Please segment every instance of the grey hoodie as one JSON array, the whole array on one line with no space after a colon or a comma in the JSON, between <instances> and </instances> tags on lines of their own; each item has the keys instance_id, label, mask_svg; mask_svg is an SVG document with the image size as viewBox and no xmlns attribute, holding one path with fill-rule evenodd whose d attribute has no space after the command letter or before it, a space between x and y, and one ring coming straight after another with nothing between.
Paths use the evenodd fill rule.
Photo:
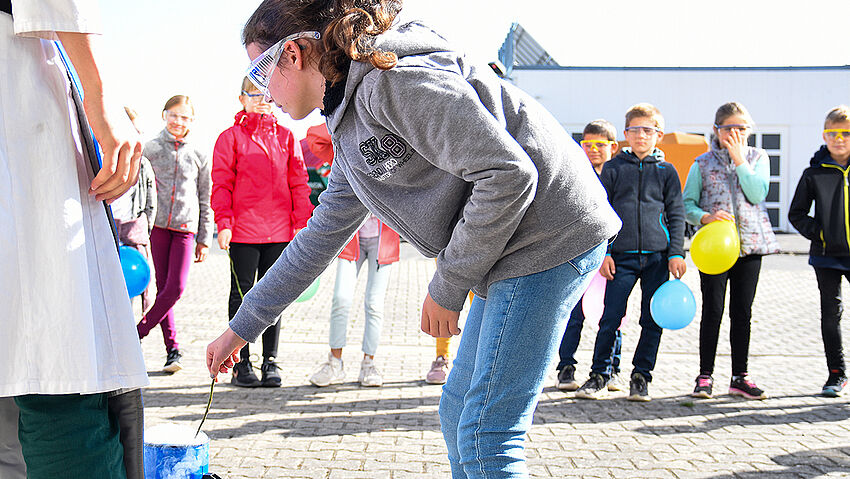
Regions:
<instances>
[{"instance_id":1,"label":"grey hoodie","mask_svg":"<svg viewBox=\"0 0 850 479\"><path fill-rule=\"evenodd\" d=\"M157 189L157 207L154 225L161 228L196 234L196 243L207 245L211 244L213 232L213 213L210 207L211 179L211 166L209 157L201 153L184 140L179 141L164 128L160 134L145 145L144 154L149 160L154 171Z\"/></svg>"},{"instance_id":2,"label":"grey hoodie","mask_svg":"<svg viewBox=\"0 0 850 479\"><path fill-rule=\"evenodd\" d=\"M337 255L371 211L427 257L437 257L437 271L428 287L431 297L443 307L459 312L470 289L485 298L488 286L495 281L532 274L558 266L615 235L621 225L584 153L550 114L530 96L498 78L490 69L478 69L451 48L442 37L420 23L410 22L377 37L375 47L398 54L398 65L387 71L377 70L368 63L352 62L345 86L344 100L328 116L327 123L333 139L335 155L328 186L305 229L300 232L261 281L251 289L229 327L242 338L253 342Z\"/></svg>"}]
</instances>

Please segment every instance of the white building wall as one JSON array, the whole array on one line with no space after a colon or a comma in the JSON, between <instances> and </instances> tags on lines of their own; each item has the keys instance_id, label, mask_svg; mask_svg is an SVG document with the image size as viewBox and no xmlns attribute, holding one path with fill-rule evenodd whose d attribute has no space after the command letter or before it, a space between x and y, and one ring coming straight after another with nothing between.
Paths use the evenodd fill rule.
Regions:
<instances>
[{"instance_id":1,"label":"white building wall","mask_svg":"<svg viewBox=\"0 0 850 479\"><path fill-rule=\"evenodd\" d=\"M814 152L822 143L823 120L828 110L841 103L850 104L850 68L826 68L754 69L611 69L599 68L513 69L512 81L540 101L570 133L580 132L586 123L597 118L607 119L616 125L621 139L625 111L635 103L648 102L658 107L666 121L665 131L682 131L696 133L710 133L716 108L727 101L739 101L748 108L756 124L757 146L761 146L762 134L780 134L779 149L767 151L778 158L778 174L771 177L774 189L778 192L778 201L767 204L777 218L780 231L793 231L787 220L787 210L799 177Z\"/></svg>"}]
</instances>

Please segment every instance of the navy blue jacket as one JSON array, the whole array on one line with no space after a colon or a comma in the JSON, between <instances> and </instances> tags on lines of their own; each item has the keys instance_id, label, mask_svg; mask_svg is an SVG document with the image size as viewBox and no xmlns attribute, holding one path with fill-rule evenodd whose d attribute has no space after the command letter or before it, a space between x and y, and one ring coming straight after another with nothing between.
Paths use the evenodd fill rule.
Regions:
<instances>
[{"instance_id":1,"label":"navy blue jacket","mask_svg":"<svg viewBox=\"0 0 850 479\"><path fill-rule=\"evenodd\" d=\"M631 253L666 252L668 258L675 256L684 257L684 240L685 218L681 186L677 173L673 165L665 161L663 152L656 148L654 152L641 160L628 148L624 148L621 152L605 164L601 173L600 179L607 192L610 203L622 221L623 225L615 241L609 247L609 253Z\"/></svg>"},{"instance_id":2,"label":"navy blue jacket","mask_svg":"<svg viewBox=\"0 0 850 479\"><path fill-rule=\"evenodd\" d=\"M810 255L817 256L846 257L850 256L850 226L846 223L850 215L850 168L842 168L832 159L825 144L818 150L810 161L810 166L803 171L792 200L789 207L788 216L790 222L802 235L811 241ZM808 215L813 201L815 205L814 217Z\"/></svg>"}]
</instances>

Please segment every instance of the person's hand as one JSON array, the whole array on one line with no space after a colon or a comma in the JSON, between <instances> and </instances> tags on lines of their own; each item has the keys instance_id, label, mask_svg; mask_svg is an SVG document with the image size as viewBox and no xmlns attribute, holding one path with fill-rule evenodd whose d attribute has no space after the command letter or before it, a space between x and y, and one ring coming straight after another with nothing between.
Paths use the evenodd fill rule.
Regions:
<instances>
[{"instance_id":1,"label":"person's hand","mask_svg":"<svg viewBox=\"0 0 850 479\"><path fill-rule=\"evenodd\" d=\"M613 280L616 270L614 261L611 256L606 255L600 268L599 272L601 276L608 280Z\"/></svg>"},{"instance_id":2,"label":"person's hand","mask_svg":"<svg viewBox=\"0 0 850 479\"><path fill-rule=\"evenodd\" d=\"M727 150L735 166L739 166L745 161L747 149L747 134L738 130L733 128L721 141L721 146Z\"/></svg>"},{"instance_id":3,"label":"person's hand","mask_svg":"<svg viewBox=\"0 0 850 479\"><path fill-rule=\"evenodd\" d=\"M703 215L700 221L703 225L708 224L714 221L730 221L735 222L735 216L723 210L719 210L713 213Z\"/></svg>"},{"instance_id":4,"label":"person's hand","mask_svg":"<svg viewBox=\"0 0 850 479\"><path fill-rule=\"evenodd\" d=\"M85 102L86 115L93 133L101 148L102 156L102 167L90 184L89 193L95 195L96 200L111 203L135 184L138 178L140 160L142 153L142 144L136 131L132 128L117 126L108 116L102 103L94 100L90 101L87 95ZM128 120L119 123L131 125Z\"/></svg>"},{"instance_id":5,"label":"person's hand","mask_svg":"<svg viewBox=\"0 0 850 479\"><path fill-rule=\"evenodd\" d=\"M208 254L209 248L206 244L197 243L195 250L195 262L198 263L203 262L206 258Z\"/></svg>"},{"instance_id":6,"label":"person's hand","mask_svg":"<svg viewBox=\"0 0 850 479\"><path fill-rule=\"evenodd\" d=\"M676 279L680 279L685 274L687 267L685 262L683 258L677 257L673 257L668 260L668 270Z\"/></svg>"},{"instance_id":7,"label":"person's hand","mask_svg":"<svg viewBox=\"0 0 850 479\"><path fill-rule=\"evenodd\" d=\"M118 102L108 101L109 95L105 94L105 85L111 84L100 75L103 71L102 64L98 61L99 43L96 35L86 33L68 32L56 32L77 72L84 94L83 104L88 122L102 150L102 167L90 184L89 192L99 201L113 202L137 182L142 148L138 133Z\"/></svg>"},{"instance_id":8,"label":"person's hand","mask_svg":"<svg viewBox=\"0 0 850 479\"><path fill-rule=\"evenodd\" d=\"M429 293L425 299L422 310L421 325L422 331L434 337L447 338L454 335L458 335L462 332L458 327L459 311L452 311L442 307L433 300Z\"/></svg>"},{"instance_id":9,"label":"person's hand","mask_svg":"<svg viewBox=\"0 0 850 479\"><path fill-rule=\"evenodd\" d=\"M236 353L248 342L241 338L228 327L222 335L207 346L206 359L206 364L211 378L216 378L218 373L227 373L239 359Z\"/></svg>"},{"instance_id":10,"label":"person's hand","mask_svg":"<svg viewBox=\"0 0 850 479\"><path fill-rule=\"evenodd\" d=\"M232 231L229 229L223 229L218 232L218 244L222 250L228 250L232 237Z\"/></svg>"}]
</instances>

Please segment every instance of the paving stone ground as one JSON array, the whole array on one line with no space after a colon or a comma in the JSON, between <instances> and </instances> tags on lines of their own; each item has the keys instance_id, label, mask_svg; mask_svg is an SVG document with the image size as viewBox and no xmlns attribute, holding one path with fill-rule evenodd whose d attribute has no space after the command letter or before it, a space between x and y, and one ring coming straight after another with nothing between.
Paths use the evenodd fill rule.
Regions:
<instances>
[{"instance_id":1,"label":"paving stone ground","mask_svg":"<svg viewBox=\"0 0 850 479\"><path fill-rule=\"evenodd\" d=\"M771 397L763 401L745 401L721 394L714 400L692 400L689 396L698 367L698 320L682 331L665 331L651 388L652 402L637 405L620 397L599 401L578 400L556 389L554 365L539 403L526 446L532 477L583 478L701 478L710 479L825 478L850 477L850 405L846 398L830 399L816 396L827 376L819 327L819 304L815 277L807 262L805 241L795 234L779 237L787 254L765 257L753 313L750 374ZM335 265L322 275L318 293L309 301L295 304L284 312L279 357L284 386L274 389L239 389L224 381L216 386L211 412L203 428L211 438L210 470L226 478L438 478L450 477L437 411L441 388L421 381L434 356L434 340L419 331L420 306L435 264L403 246L403 260L393 266L387 300L383 333L376 361L386 378L382 388L361 388L357 382L363 319L362 307L352 315L344 357L348 383L319 389L308 384L308 377L327 354L328 321ZM168 422L196 428L203 413L209 385L203 362L204 347L226 327L229 272L226 254L215 250L207 262L192 266L188 288L176 308L178 334L186 369L170 377L159 372L166 355L157 329L142 344L152 383L144 392L147 426ZM623 363L629 366L638 335L639 287L630 297L630 320L624 328ZM722 328L716 370L716 390L724 394L730 366L727 317ZM585 326L577 358L582 379L589 368L596 325ZM691 262L684 278L700 303L698 273ZM362 302L365 273L358 283L355 304Z\"/></svg>"}]
</instances>

